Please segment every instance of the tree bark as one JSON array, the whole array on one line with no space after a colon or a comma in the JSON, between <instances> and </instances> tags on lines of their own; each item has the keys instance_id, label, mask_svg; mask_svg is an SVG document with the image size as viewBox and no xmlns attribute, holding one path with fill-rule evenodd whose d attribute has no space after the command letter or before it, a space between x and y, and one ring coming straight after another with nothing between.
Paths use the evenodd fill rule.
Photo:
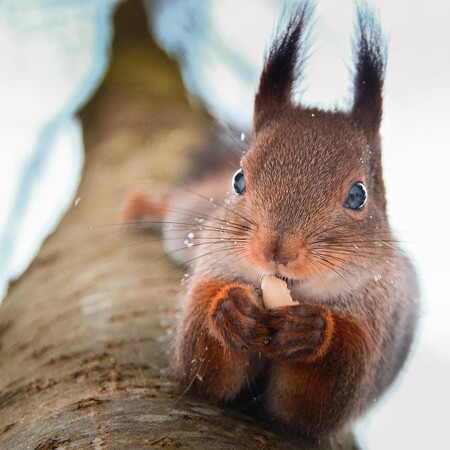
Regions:
<instances>
[{"instance_id":1,"label":"tree bark","mask_svg":"<svg viewBox=\"0 0 450 450\"><path fill-rule=\"evenodd\" d=\"M117 225L117 215L125 193L140 181L151 179L156 184L175 182L182 174L192 148L203 143L208 122L200 112L194 112L189 107L176 66L153 44L147 33L143 12L139 3L134 0L119 7L115 23L116 34L111 67L102 87L81 115L85 131L86 163L77 201L42 247L37 257L21 279L14 283L0 309L0 449L131 449L169 447L226 449L271 448L288 449L311 448L297 438L284 434L258 418L252 418L230 408L221 408L187 394L183 395L168 375L170 337L175 315L177 297L183 296L180 281L184 273L164 256L159 235L126 230ZM321 448L354 448L350 437L343 444L322 443Z\"/></svg>"}]
</instances>

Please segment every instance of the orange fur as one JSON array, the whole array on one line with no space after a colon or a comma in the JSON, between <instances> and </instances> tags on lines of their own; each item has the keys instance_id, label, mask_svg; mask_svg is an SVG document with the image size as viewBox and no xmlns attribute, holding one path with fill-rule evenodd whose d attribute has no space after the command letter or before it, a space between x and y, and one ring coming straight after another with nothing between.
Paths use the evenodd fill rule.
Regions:
<instances>
[{"instance_id":1,"label":"orange fur","mask_svg":"<svg viewBox=\"0 0 450 450\"><path fill-rule=\"evenodd\" d=\"M257 316L265 316L265 311L254 301L254 295L248 286L236 283L226 283L215 280L197 282L190 290L189 296L190 300L179 323L175 345L175 356L176 370L183 384L215 400L230 400L237 396L244 387L260 373L262 362L249 364L252 360L256 360L257 349L262 347L265 338L261 332L263 326ZM234 301L239 302L243 309L236 308L234 304L226 305ZM249 317L250 310L254 317ZM250 340L253 335L254 341Z\"/></svg>"},{"instance_id":2,"label":"orange fur","mask_svg":"<svg viewBox=\"0 0 450 450\"><path fill-rule=\"evenodd\" d=\"M357 405L368 378L372 344L365 331L365 326L361 326L348 320L334 316L335 326L333 337L327 352L322 354L322 358L314 361L292 361L278 360L272 365L268 391L269 395L267 403L273 416L294 430L301 429L304 434L310 437L315 437L339 430L348 423L349 417L356 416L360 411Z\"/></svg>"}]
</instances>

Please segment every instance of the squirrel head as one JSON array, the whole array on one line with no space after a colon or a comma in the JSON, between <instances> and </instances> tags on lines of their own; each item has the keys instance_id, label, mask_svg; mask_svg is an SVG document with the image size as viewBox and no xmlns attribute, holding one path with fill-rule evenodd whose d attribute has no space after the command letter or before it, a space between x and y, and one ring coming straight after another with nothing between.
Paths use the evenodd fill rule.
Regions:
<instances>
[{"instance_id":1,"label":"squirrel head","mask_svg":"<svg viewBox=\"0 0 450 450\"><path fill-rule=\"evenodd\" d=\"M272 272L288 278L301 279L312 273L332 271L344 267L350 271L355 264L369 264L368 258L386 250L383 246L389 232L381 165L381 151L379 131L382 115L382 91L385 66L385 50L379 26L367 11L358 10L357 33L355 48L354 99L351 111L325 111L296 104L292 100L293 87L299 75L305 40L305 31L312 11L307 2L295 11L274 42L266 58L255 99L253 132L250 149L241 161L241 168L234 174L233 185L236 195L235 203L241 214L251 218L255 226L244 256L267 273ZM364 251L366 260L360 260Z\"/></svg>"}]
</instances>

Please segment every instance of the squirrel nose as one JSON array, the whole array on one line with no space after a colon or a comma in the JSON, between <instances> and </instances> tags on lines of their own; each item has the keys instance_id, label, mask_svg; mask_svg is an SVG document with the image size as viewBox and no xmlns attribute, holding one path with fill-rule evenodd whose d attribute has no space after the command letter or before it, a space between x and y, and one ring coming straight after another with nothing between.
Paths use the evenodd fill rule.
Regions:
<instances>
[{"instance_id":1,"label":"squirrel nose","mask_svg":"<svg viewBox=\"0 0 450 450\"><path fill-rule=\"evenodd\" d=\"M295 247L292 246L288 241L281 238L275 238L268 241L266 245L263 246L262 252L265 258L270 262L274 262L282 265L286 265L290 262L294 260L298 257L298 253Z\"/></svg>"}]
</instances>

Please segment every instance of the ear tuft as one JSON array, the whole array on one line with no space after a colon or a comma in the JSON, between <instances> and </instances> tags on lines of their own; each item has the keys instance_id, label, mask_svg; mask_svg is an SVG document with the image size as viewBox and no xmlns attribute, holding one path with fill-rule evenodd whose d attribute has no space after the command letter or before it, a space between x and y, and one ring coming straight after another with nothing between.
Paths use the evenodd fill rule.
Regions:
<instances>
[{"instance_id":1,"label":"ear tuft","mask_svg":"<svg viewBox=\"0 0 450 450\"><path fill-rule=\"evenodd\" d=\"M387 55L387 47L383 38L379 23L371 12L364 6L359 6L357 12L357 25L354 51L355 59L356 71L354 79L354 102L352 110L352 115L357 123L365 130L369 132L377 132L380 126L382 117L382 94Z\"/></svg>"},{"instance_id":2,"label":"ear tuft","mask_svg":"<svg viewBox=\"0 0 450 450\"><path fill-rule=\"evenodd\" d=\"M292 105L292 92L295 82L298 78L303 55L299 55L304 51L306 30L312 12L312 7L309 1L305 0L293 11L287 14L285 12L278 23L276 36L266 57L264 67L260 78L259 87L255 97L254 116L254 127L256 131L272 116L278 111Z\"/></svg>"}]
</instances>

